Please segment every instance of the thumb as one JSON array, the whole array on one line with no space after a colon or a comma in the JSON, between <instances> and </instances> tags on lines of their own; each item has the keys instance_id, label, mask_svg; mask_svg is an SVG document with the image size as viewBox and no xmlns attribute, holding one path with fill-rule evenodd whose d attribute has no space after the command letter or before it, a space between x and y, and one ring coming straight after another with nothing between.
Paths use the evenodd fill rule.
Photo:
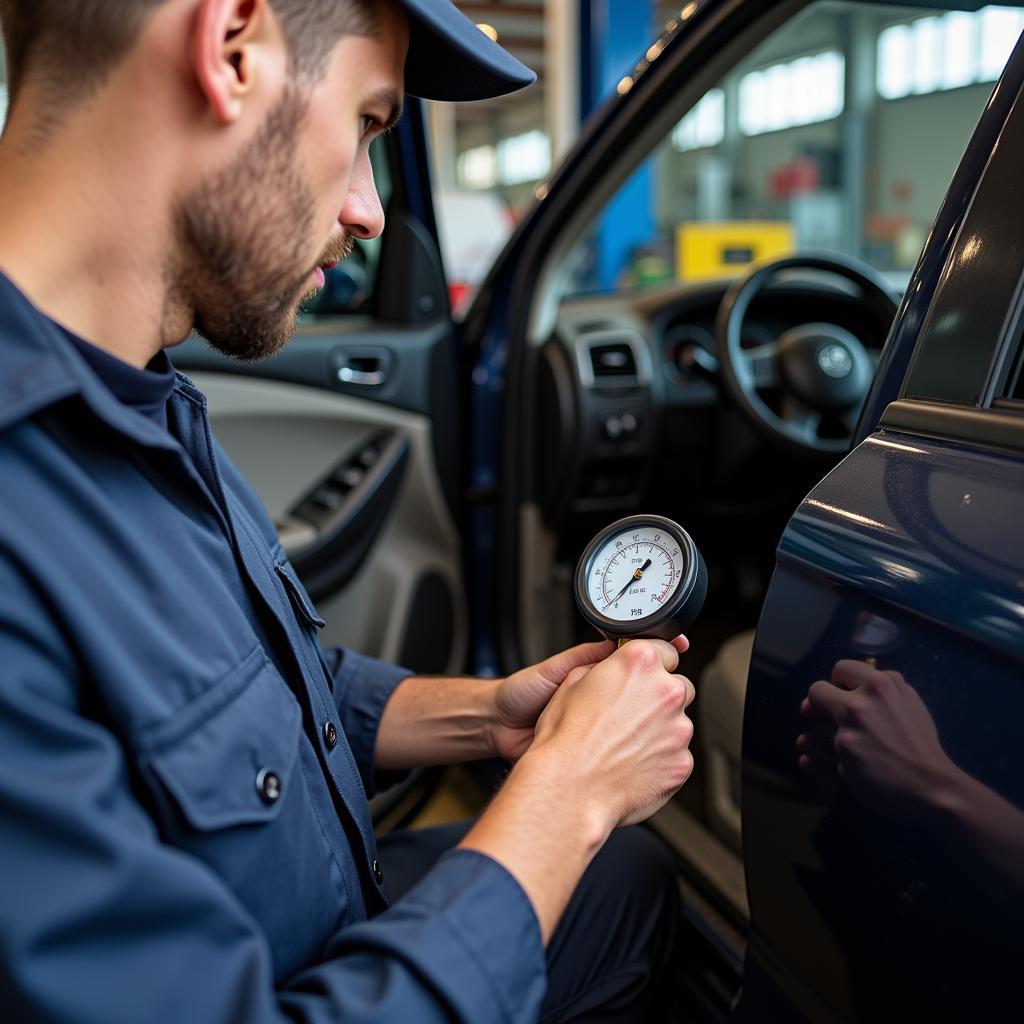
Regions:
<instances>
[{"instance_id":1,"label":"thumb","mask_svg":"<svg viewBox=\"0 0 1024 1024\"><path fill-rule=\"evenodd\" d=\"M565 679L567 675L575 669L589 667L605 659L614 651L615 646L611 640L578 645L548 659L539 666L540 673L552 682L559 683Z\"/></svg>"},{"instance_id":2,"label":"thumb","mask_svg":"<svg viewBox=\"0 0 1024 1024\"><path fill-rule=\"evenodd\" d=\"M690 642L684 634L681 634L671 641L672 644L680 654L685 653L690 647Z\"/></svg>"}]
</instances>

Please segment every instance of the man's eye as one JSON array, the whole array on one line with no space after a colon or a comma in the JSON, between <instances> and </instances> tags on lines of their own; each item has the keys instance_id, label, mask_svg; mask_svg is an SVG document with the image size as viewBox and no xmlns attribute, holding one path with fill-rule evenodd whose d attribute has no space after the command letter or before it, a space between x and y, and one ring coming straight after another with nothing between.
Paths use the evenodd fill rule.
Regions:
<instances>
[{"instance_id":1,"label":"man's eye","mask_svg":"<svg viewBox=\"0 0 1024 1024\"><path fill-rule=\"evenodd\" d=\"M361 132L364 136L376 127L378 123L375 117L368 115L363 115L361 118Z\"/></svg>"}]
</instances>

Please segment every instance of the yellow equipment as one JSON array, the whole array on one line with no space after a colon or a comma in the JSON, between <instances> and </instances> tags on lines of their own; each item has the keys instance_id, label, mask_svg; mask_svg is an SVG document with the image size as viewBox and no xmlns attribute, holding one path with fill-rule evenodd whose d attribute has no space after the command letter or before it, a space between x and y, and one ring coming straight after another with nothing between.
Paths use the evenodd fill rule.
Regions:
<instances>
[{"instance_id":1,"label":"yellow equipment","mask_svg":"<svg viewBox=\"0 0 1024 1024\"><path fill-rule=\"evenodd\" d=\"M678 226L676 243L677 261L677 275L680 280L691 282L726 277L740 272L753 262L785 256L793 252L795 248L792 225L784 221L725 221L684 223Z\"/></svg>"}]
</instances>

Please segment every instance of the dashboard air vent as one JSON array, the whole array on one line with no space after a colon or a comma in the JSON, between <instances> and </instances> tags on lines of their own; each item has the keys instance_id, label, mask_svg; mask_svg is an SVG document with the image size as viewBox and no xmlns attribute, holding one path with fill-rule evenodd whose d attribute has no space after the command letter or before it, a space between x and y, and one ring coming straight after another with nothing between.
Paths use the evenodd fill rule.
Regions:
<instances>
[{"instance_id":1,"label":"dashboard air vent","mask_svg":"<svg viewBox=\"0 0 1024 1024\"><path fill-rule=\"evenodd\" d=\"M590 360L595 382L619 383L621 378L628 378L635 383L637 376L637 369L634 351L629 343L616 343L595 345L590 348Z\"/></svg>"}]
</instances>

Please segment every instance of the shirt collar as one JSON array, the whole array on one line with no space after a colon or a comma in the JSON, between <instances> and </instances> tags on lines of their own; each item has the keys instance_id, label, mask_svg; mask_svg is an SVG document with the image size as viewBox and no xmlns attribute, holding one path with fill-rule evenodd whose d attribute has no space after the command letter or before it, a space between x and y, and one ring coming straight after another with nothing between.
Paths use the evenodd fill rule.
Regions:
<instances>
[{"instance_id":1,"label":"shirt collar","mask_svg":"<svg viewBox=\"0 0 1024 1024\"><path fill-rule=\"evenodd\" d=\"M27 297L4 275L0 273L0 430L7 428L68 397L79 395L95 415L121 434L149 447L177 449L176 441L156 423L122 404L101 380L58 325L31 304ZM176 390L186 383L193 392L195 387L182 375L176 374Z\"/></svg>"},{"instance_id":2,"label":"shirt collar","mask_svg":"<svg viewBox=\"0 0 1024 1024\"><path fill-rule=\"evenodd\" d=\"M121 403L152 419L160 426L167 426L166 407L175 385L175 372L165 351L161 349L144 370L129 364L85 340L58 324L60 330L103 382Z\"/></svg>"}]
</instances>

